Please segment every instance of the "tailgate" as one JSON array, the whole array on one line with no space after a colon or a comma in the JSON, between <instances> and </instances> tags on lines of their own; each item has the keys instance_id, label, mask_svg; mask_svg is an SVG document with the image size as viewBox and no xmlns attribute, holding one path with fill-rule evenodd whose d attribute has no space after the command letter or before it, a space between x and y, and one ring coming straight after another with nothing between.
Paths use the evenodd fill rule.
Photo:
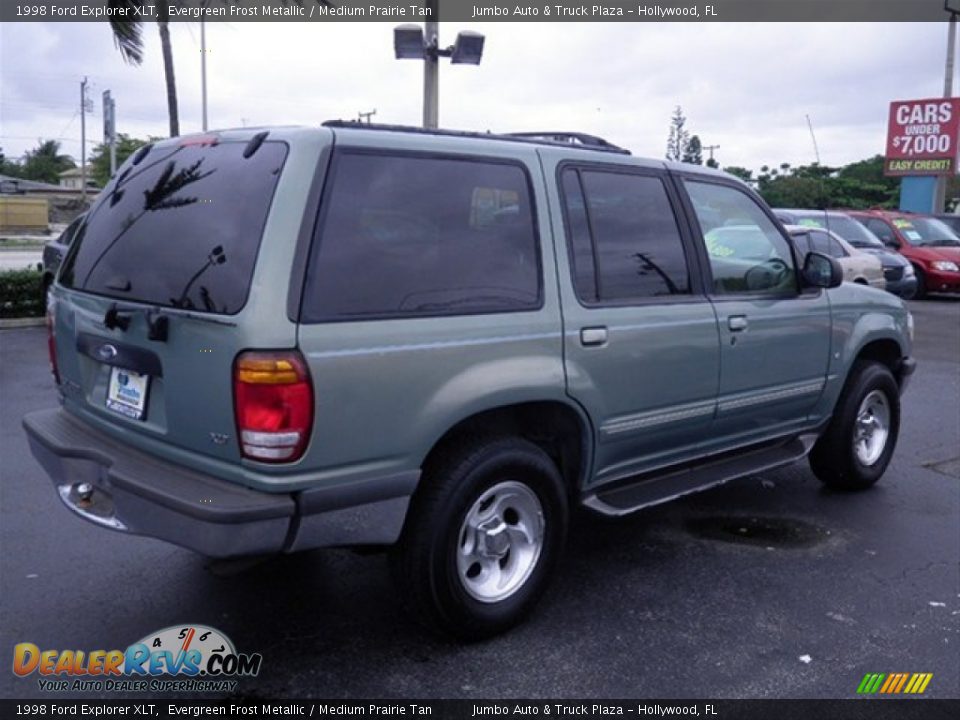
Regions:
<instances>
[{"instance_id":1,"label":"tailgate","mask_svg":"<svg viewBox=\"0 0 960 720\"><path fill-rule=\"evenodd\" d=\"M238 477L240 456L234 415L232 379L234 358L243 350L293 348L297 329L286 313L287 288L309 187L323 138L315 133L292 153L287 142L253 131L240 135L177 138L149 148L128 160L88 214L71 247L52 295L57 357L65 408L133 446L224 476Z\"/></svg>"}]
</instances>

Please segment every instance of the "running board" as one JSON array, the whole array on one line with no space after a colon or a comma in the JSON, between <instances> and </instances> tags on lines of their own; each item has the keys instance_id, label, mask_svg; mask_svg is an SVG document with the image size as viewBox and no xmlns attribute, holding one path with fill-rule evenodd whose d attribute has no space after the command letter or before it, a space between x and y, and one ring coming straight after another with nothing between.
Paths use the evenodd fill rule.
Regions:
<instances>
[{"instance_id":1,"label":"running board","mask_svg":"<svg viewBox=\"0 0 960 720\"><path fill-rule=\"evenodd\" d=\"M643 508L669 501L681 496L707 489L737 478L790 464L802 459L809 453L817 439L816 433L800 436L782 444L738 452L707 460L701 464L665 470L661 473L648 474L630 479L611 488L602 488L584 497L583 504L595 511L608 516L622 516Z\"/></svg>"}]
</instances>

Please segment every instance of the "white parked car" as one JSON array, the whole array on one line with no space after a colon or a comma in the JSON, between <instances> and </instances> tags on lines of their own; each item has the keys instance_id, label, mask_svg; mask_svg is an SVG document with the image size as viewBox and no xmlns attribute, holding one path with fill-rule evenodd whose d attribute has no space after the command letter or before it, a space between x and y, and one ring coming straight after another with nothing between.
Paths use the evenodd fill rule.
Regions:
<instances>
[{"instance_id":1,"label":"white parked car","mask_svg":"<svg viewBox=\"0 0 960 720\"><path fill-rule=\"evenodd\" d=\"M826 229L795 225L785 225L799 253L805 256L809 252L814 251L837 259L843 269L845 281L863 284L882 289L887 288L882 264L879 258L874 255L858 249L833 232Z\"/></svg>"}]
</instances>

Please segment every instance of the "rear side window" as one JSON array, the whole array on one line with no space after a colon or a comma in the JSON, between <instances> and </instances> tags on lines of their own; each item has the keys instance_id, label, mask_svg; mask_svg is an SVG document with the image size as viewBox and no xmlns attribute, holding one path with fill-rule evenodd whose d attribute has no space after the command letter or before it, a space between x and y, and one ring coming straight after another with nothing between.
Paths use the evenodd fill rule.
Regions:
<instances>
[{"instance_id":1,"label":"rear side window","mask_svg":"<svg viewBox=\"0 0 960 720\"><path fill-rule=\"evenodd\" d=\"M678 226L663 180L658 177L617 172L569 169L563 172L562 180L576 291L581 300L588 303L619 303L690 293L688 269Z\"/></svg>"},{"instance_id":2,"label":"rear side window","mask_svg":"<svg viewBox=\"0 0 960 720\"><path fill-rule=\"evenodd\" d=\"M520 165L467 159L341 152L336 158L322 206L307 277L302 314L303 322L382 317L465 314L530 310L540 306L540 274L537 241L527 175Z\"/></svg>"},{"instance_id":3,"label":"rear side window","mask_svg":"<svg viewBox=\"0 0 960 720\"><path fill-rule=\"evenodd\" d=\"M246 142L154 147L136 166L129 162L103 192L76 235L60 280L64 285L99 295L197 311L234 314L245 304L266 218L287 152L285 143L266 141L248 158L243 157Z\"/></svg>"}]
</instances>

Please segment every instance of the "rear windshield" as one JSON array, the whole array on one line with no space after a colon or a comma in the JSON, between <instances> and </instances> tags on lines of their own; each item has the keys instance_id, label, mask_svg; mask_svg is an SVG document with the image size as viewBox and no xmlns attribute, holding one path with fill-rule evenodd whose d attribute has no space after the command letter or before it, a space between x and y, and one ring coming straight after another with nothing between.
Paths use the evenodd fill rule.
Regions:
<instances>
[{"instance_id":1,"label":"rear windshield","mask_svg":"<svg viewBox=\"0 0 960 720\"><path fill-rule=\"evenodd\" d=\"M228 142L211 145L156 146L135 165L130 160L98 199L76 237L60 279L65 286L108 297L204 312L233 314L245 304L265 221L288 147L282 142L265 142L248 158L243 158L246 142Z\"/></svg>"}]
</instances>

